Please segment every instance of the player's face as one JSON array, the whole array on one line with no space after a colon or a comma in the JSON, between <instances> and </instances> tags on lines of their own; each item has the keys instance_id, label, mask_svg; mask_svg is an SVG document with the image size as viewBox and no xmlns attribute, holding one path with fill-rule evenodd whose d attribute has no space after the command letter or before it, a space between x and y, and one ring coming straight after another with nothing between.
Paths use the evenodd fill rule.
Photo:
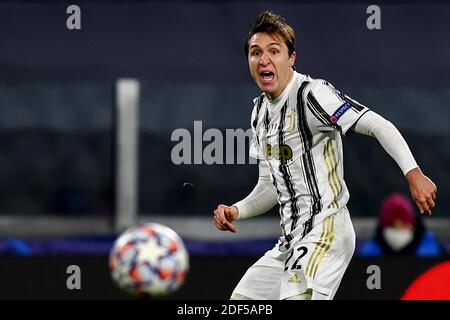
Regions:
<instances>
[{"instance_id":1,"label":"player's face","mask_svg":"<svg viewBox=\"0 0 450 320\"><path fill-rule=\"evenodd\" d=\"M287 46L281 37L276 35L263 32L254 34L249 41L249 50L248 61L250 70L252 77L258 85L261 90L267 94L269 99L275 99L280 95L289 83L293 74L292 66L294 65L296 56L295 52L289 55Z\"/></svg>"}]
</instances>

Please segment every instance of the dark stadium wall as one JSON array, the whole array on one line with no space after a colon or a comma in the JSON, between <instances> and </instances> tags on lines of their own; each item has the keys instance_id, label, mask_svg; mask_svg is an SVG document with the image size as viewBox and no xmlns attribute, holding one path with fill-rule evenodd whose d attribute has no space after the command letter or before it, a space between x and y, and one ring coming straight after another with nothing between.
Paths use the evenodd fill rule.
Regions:
<instances>
[{"instance_id":1,"label":"dark stadium wall","mask_svg":"<svg viewBox=\"0 0 450 320\"><path fill-rule=\"evenodd\" d=\"M310 1L257 1L166 1L80 1L81 17L81 30L69 30L66 26L68 4L57 1L19 1L15 3L0 3L0 17L2 24L0 31L0 79L55 79L62 80L113 79L126 76L138 77L156 83L163 81L186 83L186 78L191 82L250 82L242 45L250 22L261 10L270 9L282 14L297 32L298 69L319 78L326 77L329 81L338 83L405 84L438 84L447 80L450 63L445 53L448 45L440 31L448 28L448 7L431 2L414 2L412 6L400 1L379 2L381 9L381 30L369 30L366 26L368 4L364 1L347 1L343 4L325 0L313 5Z\"/></svg>"},{"instance_id":2,"label":"dark stadium wall","mask_svg":"<svg viewBox=\"0 0 450 320\"><path fill-rule=\"evenodd\" d=\"M447 177L447 163L450 157L448 120L450 116L448 105L449 43L442 35L442 30L448 30L449 6L438 2L381 1L381 30L370 30L366 27L367 5L364 1L347 1L343 4L326 1L281 1L277 2L229 1L80 1L81 30L66 29L66 4L56 1L28 1L0 3L0 103L3 114L0 133L6 152L2 175L8 190L0 190L0 213L38 213L111 214L106 198L111 202L113 114L110 89L118 77L135 77L142 81L140 124L140 213L203 214L222 201L236 201L252 189L257 172L248 165L174 165L170 160L170 153L175 143L170 140L170 133L177 128L192 130L194 120L203 120L203 129L249 128L251 100L259 92L249 76L243 46L249 22L263 9L271 9L285 16L297 32L297 69L314 77L327 79L337 88L363 103L393 122L405 136L419 164L438 186L440 199L450 198L450 181ZM351 195L349 207L353 215L374 216L383 198L393 191L409 192L398 167L376 142L364 137L355 136L344 141L346 179ZM42 171L42 162L56 171L66 169L56 167L59 154L69 154L70 174L81 180L87 199L73 207L64 207L42 195L54 193L55 181ZM450 210L450 202L439 201L434 216L445 217ZM196 182L195 197L179 187L187 178ZM20 164L24 178L17 180L17 170L5 164ZM167 181L165 185L155 187L152 181ZM215 182L225 176L230 179L219 185ZM42 161L26 161L37 157Z\"/></svg>"}]
</instances>

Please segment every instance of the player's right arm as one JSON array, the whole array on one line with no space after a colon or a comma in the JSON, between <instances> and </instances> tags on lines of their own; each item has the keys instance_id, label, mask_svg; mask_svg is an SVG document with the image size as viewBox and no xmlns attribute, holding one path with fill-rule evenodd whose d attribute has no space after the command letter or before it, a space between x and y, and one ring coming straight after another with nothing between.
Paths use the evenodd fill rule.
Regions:
<instances>
[{"instance_id":1,"label":"player's right arm","mask_svg":"<svg viewBox=\"0 0 450 320\"><path fill-rule=\"evenodd\" d=\"M271 181L269 169L267 162L264 159L259 162L259 176L257 184L250 194L244 199L230 206L220 204L214 212L214 222L218 230L235 232L237 231L234 223L235 220L248 218L265 213L277 204L277 193L275 188Z\"/></svg>"}]
</instances>

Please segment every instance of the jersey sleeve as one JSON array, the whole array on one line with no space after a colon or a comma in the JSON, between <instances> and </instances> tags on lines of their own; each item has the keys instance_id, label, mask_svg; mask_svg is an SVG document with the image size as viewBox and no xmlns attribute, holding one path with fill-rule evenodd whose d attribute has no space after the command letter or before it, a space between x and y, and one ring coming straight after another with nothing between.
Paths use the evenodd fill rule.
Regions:
<instances>
[{"instance_id":1,"label":"jersey sleeve","mask_svg":"<svg viewBox=\"0 0 450 320\"><path fill-rule=\"evenodd\" d=\"M277 204L277 192L274 186L271 181L270 175L269 166L265 161L259 161L259 176L258 181L252 192L244 199L232 205L237 207L239 212L239 220L252 217L266 212L270 209Z\"/></svg>"},{"instance_id":2,"label":"jersey sleeve","mask_svg":"<svg viewBox=\"0 0 450 320\"><path fill-rule=\"evenodd\" d=\"M308 107L321 124L321 129L329 130L332 128L339 131L345 135L348 135L348 131L358 120L363 114L369 110L367 107L337 90L329 83L323 80L314 80L310 85L309 90L306 90L304 98L306 100Z\"/></svg>"}]
</instances>

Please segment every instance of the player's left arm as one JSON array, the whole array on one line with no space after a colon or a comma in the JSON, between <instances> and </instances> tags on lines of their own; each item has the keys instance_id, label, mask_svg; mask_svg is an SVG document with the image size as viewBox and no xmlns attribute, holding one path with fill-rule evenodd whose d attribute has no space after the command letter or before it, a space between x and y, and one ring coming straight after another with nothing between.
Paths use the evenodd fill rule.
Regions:
<instances>
[{"instance_id":1,"label":"player's left arm","mask_svg":"<svg viewBox=\"0 0 450 320\"><path fill-rule=\"evenodd\" d=\"M348 135L352 133L350 129L360 117L361 117L370 110L367 107L337 90L327 81L321 79L317 79L312 81L303 94L303 100L306 104L311 112L316 117L313 125L317 127L319 131L328 131L335 130L344 135Z\"/></svg>"},{"instance_id":2,"label":"player's left arm","mask_svg":"<svg viewBox=\"0 0 450 320\"><path fill-rule=\"evenodd\" d=\"M373 111L368 111L358 119L356 123L352 126L352 131L371 136L376 138L385 150L397 163L405 176L410 188L411 194L419 209L421 214L426 214L431 215L431 211L435 206L437 188L433 181L425 175L423 173L417 164L405 140L399 131L392 123Z\"/></svg>"},{"instance_id":3,"label":"player's left arm","mask_svg":"<svg viewBox=\"0 0 450 320\"><path fill-rule=\"evenodd\" d=\"M426 176L422 172L418 166L405 140L395 126L390 122L360 103L337 90L328 82L320 79L316 79L310 84L309 89L305 91L303 98L306 102L308 107L317 120L319 131L337 130L344 135L349 135L353 132L361 133L367 135L375 137L390 156L394 159L401 169L407 180L413 198L422 213L430 214L435 205L437 189L436 185Z\"/></svg>"}]
</instances>

